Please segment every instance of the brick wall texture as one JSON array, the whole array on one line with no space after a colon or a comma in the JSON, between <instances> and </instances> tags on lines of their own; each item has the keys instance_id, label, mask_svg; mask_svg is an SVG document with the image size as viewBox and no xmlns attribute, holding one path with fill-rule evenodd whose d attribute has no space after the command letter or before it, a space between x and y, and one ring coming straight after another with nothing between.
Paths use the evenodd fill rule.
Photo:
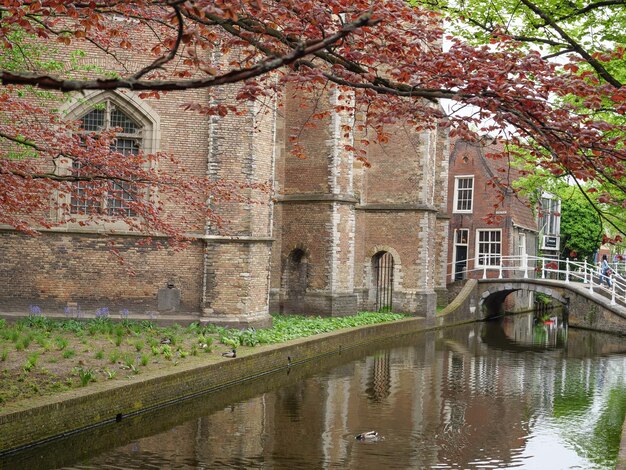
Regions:
<instances>
[{"instance_id":1,"label":"brick wall texture","mask_svg":"<svg viewBox=\"0 0 626 470\"><path fill-rule=\"evenodd\" d=\"M495 178L515 180L518 175L514 169L510 168L507 160L490 158L489 153L493 154L501 150L491 145L473 143L457 139L453 143L450 155L449 180L447 184L449 225L450 234L448 247L447 282L453 282L455 273L455 261L459 248L454 239L457 230L468 229L467 252L467 266L470 271L463 277L480 278L484 275L482 269L474 271L477 264L477 230L501 230L501 253L503 257L518 255L522 247L520 240L524 240L526 254L537 255L537 222L532 210L524 200L508 192L501 203L496 206L498 192L489 183ZM474 178L473 184L474 192L471 212L460 213L455 210L454 205L455 177L466 177L470 176ZM487 278L499 277L499 272L494 269L486 271ZM485 220L489 214L498 215L496 223Z\"/></svg>"},{"instance_id":2,"label":"brick wall texture","mask_svg":"<svg viewBox=\"0 0 626 470\"><path fill-rule=\"evenodd\" d=\"M151 128L149 150L168 152L179 158L187 173L219 180L273 184L274 194L249 190L243 193L253 201L215 201L214 210L225 223L219 228L188 208L164 200L166 215L195 239L186 250L136 245L138 238L120 230L65 225L45 231L38 237L27 237L7 227L0 228L0 311L26 310L30 304L61 312L68 306L78 305L86 312L102 307L143 313L157 310L157 291L170 283L180 291L181 302L174 312L197 314L200 320L243 325L268 325L271 311L332 315L344 315L379 307L376 303L378 289L376 267L381 254L388 251L393 256L393 310L426 316L434 315L436 292L445 288L445 269L448 244L447 196L448 164L448 138L443 130L416 131L401 124L390 125L388 143L366 147L370 168L365 168L345 147L363 139L365 130L345 132L346 126L363 123L360 112L336 111L336 106L350 104L351 97L329 88L303 95L290 89L261 103L238 105L241 113L214 118L181 110L184 103L192 101L204 104L233 103L238 87L234 85L209 92L201 90L163 95L160 99L142 99L129 92L88 95L93 100L111 99L135 111ZM113 69L115 65L87 46L83 63ZM303 155L295 156L290 135L298 133ZM80 117L78 100L65 106L66 113ZM111 251L112 246L121 252L123 265ZM173 171L166 162L160 171ZM320 112L320 120L310 117Z\"/></svg>"}]
</instances>

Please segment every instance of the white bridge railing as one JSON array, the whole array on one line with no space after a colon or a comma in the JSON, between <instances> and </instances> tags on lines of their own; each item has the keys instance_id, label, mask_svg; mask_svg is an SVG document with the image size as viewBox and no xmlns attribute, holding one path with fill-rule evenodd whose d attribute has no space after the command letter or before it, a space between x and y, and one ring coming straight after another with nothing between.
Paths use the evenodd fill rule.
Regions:
<instances>
[{"instance_id":1,"label":"white bridge railing","mask_svg":"<svg viewBox=\"0 0 626 470\"><path fill-rule=\"evenodd\" d=\"M586 288L592 293L599 291L610 297L612 306L619 300L626 303L626 264L611 265L613 273L610 277L602 275L599 265L575 261L523 255L524 256L503 256L497 257L498 264L482 265L470 267L476 261L471 259L462 262L452 263L451 270L451 282L460 275L464 278L470 277L481 279L495 278L504 279L529 279L527 278L556 280L568 283L575 282ZM469 277L467 273L478 273Z\"/></svg>"}]
</instances>

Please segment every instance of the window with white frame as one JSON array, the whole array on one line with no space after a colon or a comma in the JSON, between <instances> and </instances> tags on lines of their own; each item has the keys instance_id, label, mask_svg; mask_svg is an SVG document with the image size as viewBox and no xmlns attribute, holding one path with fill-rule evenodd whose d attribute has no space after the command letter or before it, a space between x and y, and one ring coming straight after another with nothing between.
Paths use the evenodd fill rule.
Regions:
<instances>
[{"instance_id":1,"label":"window with white frame","mask_svg":"<svg viewBox=\"0 0 626 470\"><path fill-rule=\"evenodd\" d=\"M479 229L476 236L476 247L477 259L476 263L477 267L484 267L499 266L501 261L501 230L497 229L493 230Z\"/></svg>"},{"instance_id":2,"label":"window with white frame","mask_svg":"<svg viewBox=\"0 0 626 470\"><path fill-rule=\"evenodd\" d=\"M526 234L523 232L519 232L518 235L517 254L520 258L521 259L526 253Z\"/></svg>"},{"instance_id":3,"label":"window with white frame","mask_svg":"<svg viewBox=\"0 0 626 470\"><path fill-rule=\"evenodd\" d=\"M105 100L79 118L82 133L89 133L100 132L114 128L120 128L122 132L118 132L111 146L111 150L126 155L137 155L142 147L143 124L137 122L110 100ZM120 216L131 217L136 215L132 208L135 190L132 184L125 182L114 182L110 187L105 197L100 200L88 196L88 189L95 183L89 182L77 182L72 185L70 200L70 213L80 215L97 213L104 213L110 216ZM80 175L81 167L79 162L72 162L74 173Z\"/></svg>"},{"instance_id":4,"label":"window with white frame","mask_svg":"<svg viewBox=\"0 0 626 470\"><path fill-rule=\"evenodd\" d=\"M560 235L560 200L548 197L542 197L541 202L541 210L540 215L542 219L542 226L541 228L544 235Z\"/></svg>"},{"instance_id":5,"label":"window with white frame","mask_svg":"<svg viewBox=\"0 0 626 470\"><path fill-rule=\"evenodd\" d=\"M471 213L473 209L473 190L474 176L459 176L455 178L454 205L454 213Z\"/></svg>"},{"instance_id":6,"label":"window with white frame","mask_svg":"<svg viewBox=\"0 0 626 470\"><path fill-rule=\"evenodd\" d=\"M467 229L457 229L456 232L455 243L458 245L468 245L468 240L469 230Z\"/></svg>"}]
</instances>

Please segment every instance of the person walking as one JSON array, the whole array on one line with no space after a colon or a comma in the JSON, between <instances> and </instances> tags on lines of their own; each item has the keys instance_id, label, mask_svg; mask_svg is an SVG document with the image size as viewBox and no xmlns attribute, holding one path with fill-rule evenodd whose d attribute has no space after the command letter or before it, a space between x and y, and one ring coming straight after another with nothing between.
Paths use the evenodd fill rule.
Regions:
<instances>
[{"instance_id":1,"label":"person walking","mask_svg":"<svg viewBox=\"0 0 626 470\"><path fill-rule=\"evenodd\" d=\"M601 272L600 283L601 285L604 280L609 288L612 286L611 276L613 272L608 263L607 256L608 255L603 255L602 257L601 268Z\"/></svg>"}]
</instances>

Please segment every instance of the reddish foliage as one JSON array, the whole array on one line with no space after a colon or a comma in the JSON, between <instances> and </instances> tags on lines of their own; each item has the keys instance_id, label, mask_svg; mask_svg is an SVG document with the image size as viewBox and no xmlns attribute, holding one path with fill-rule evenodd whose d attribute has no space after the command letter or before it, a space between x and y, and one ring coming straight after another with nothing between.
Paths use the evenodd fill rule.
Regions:
<instances>
[{"instance_id":1,"label":"reddish foliage","mask_svg":"<svg viewBox=\"0 0 626 470\"><path fill-rule=\"evenodd\" d=\"M624 129L551 99L568 95L580 98L591 111L601 111L611 99L618 113L626 111L626 93L601 81L572 62L560 67L541 58L537 53L524 52L506 36L495 36L490 47L474 47L450 37L451 48L444 53L438 46L443 36L441 17L428 9L410 6L405 0L351 0L211 1L166 2L151 0L83 2L51 0L20 2L1 0L0 39L5 50L17 50L14 31L29 33L45 44L59 42L73 47L94 46L119 62L120 77L94 76L84 79L73 73L52 75L34 60L2 70L0 140L23 144L38 154L37 158L0 158L0 222L31 233L38 227L46 227L73 218L59 194L67 194L72 183L85 181L87 198L99 199L121 182L132 182L135 191L132 209L139 217L124 218L131 228L180 237L180 225L171 224L163 217L163 199L174 198L211 215L205 201L238 197L240 186L233 182L219 182L156 170L167 155L137 155L131 159L109 151L112 134L91 139L88 153L83 141L71 135L77 124L61 121L49 106L38 107L21 93L28 84L51 90L130 89L141 92L143 97L158 98L162 93L240 83L235 100L240 103L274 97L288 84L298 93L312 93L321 86L334 86L348 98L338 100L336 112L363 112L367 135L358 148L349 146L345 149L367 165L365 145L388 141L386 127L398 121L419 131L436 125L452 127L451 135L472 137L471 126L482 127L501 139L529 149L536 162L555 175L569 174L583 181L592 179L620 181L624 176ZM203 105L189 102L184 108L215 117L240 112L235 103ZM477 110L466 116L447 116L436 101L442 97ZM63 158L80 162L80 171L56 172ZM113 217L93 211L88 219L97 221ZM609 194L602 201L608 204L622 204ZM293 152L303 158L302 148L294 141ZM138 59L140 70L124 67ZM50 200L58 216L50 218ZM148 33L137 40L137 28ZM148 196L159 187L159 199ZM310 121L327 117L322 111ZM341 130L347 134L354 130L347 127Z\"/></svg>"}]
</instances>

